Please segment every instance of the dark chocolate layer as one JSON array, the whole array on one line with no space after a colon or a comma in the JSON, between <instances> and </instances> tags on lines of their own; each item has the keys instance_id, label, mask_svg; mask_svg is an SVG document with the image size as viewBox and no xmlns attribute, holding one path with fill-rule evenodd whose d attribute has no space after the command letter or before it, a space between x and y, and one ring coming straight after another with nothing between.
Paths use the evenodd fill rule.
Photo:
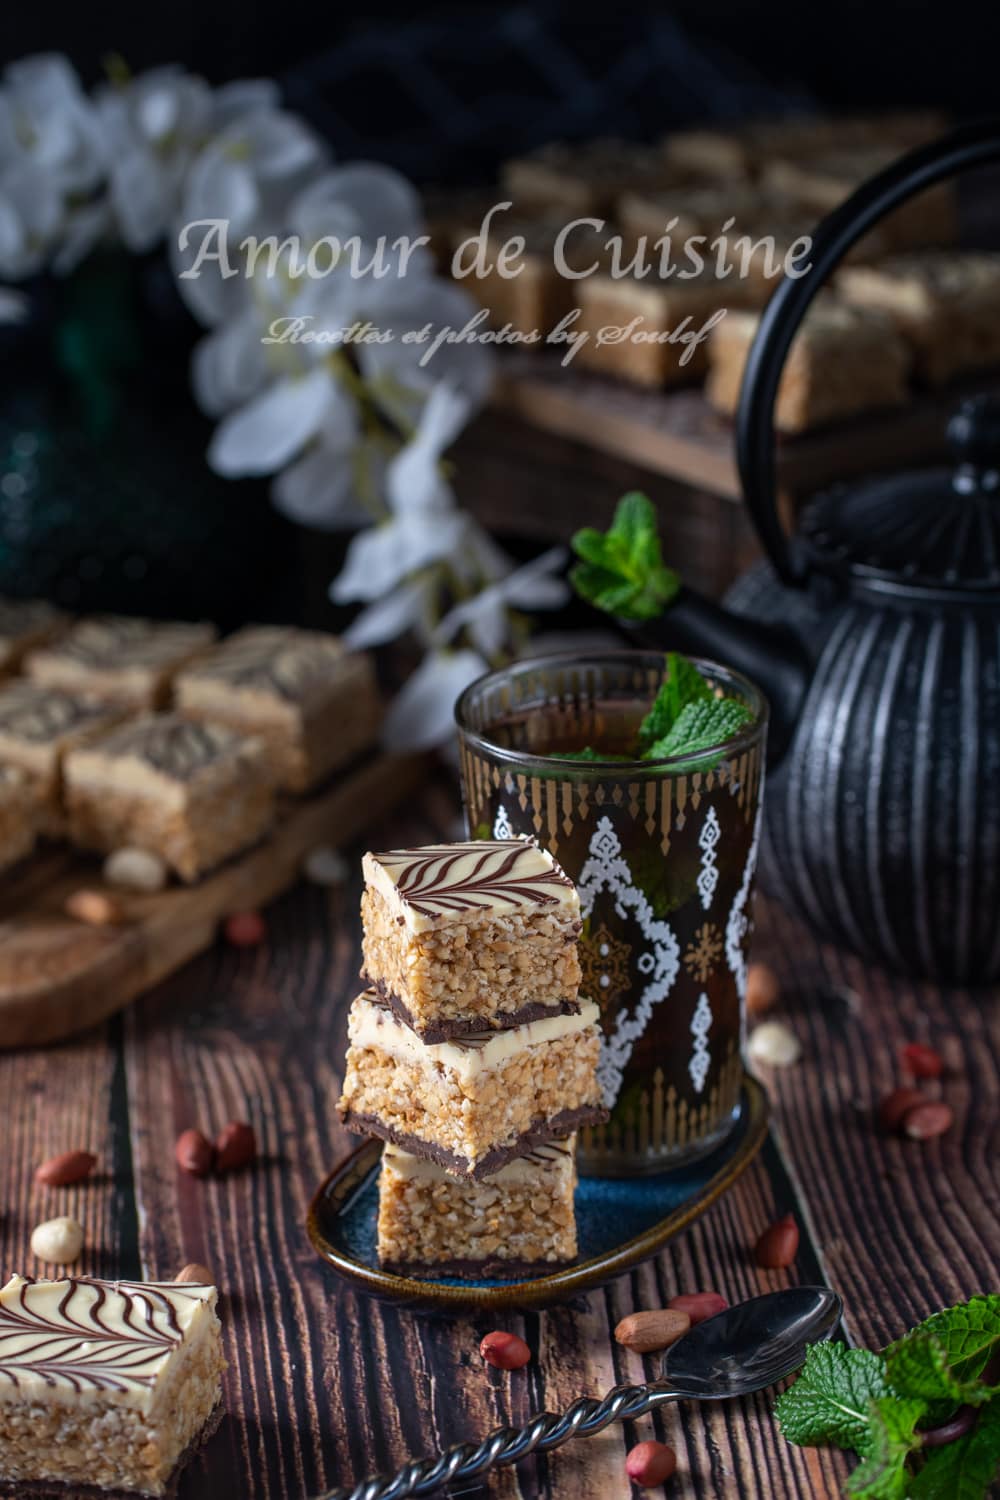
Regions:
<instances>
[{"instance_id":1,"label":"dark chocolate layer","mask_svg":"<svg viewBox=\"0 0 1000 1500\"><path fill-rule=\"evenodd\" d=\"M473 1281L506 1279L517 1280L534 1278L554 1273L575 1264L575 1260L535 1261L492 1258L478 1261L470 1258L457 1258L432 1264L421 1262L398 1261L380 1258L380 1265L386 1271L416 1279L432 1280L449 1278Z\"/></svg>"},{"instance_id":2,"label":"dark chocolate layer","mask_svg":"<svg viewBox=\"0 0 1000 1500\"><path fill-rule=\"evenodd\" d=\"M559 1015L574 1015L579 1013L580 1005L577 1001L562 1000L547 1004L540 1002L529 1002L514 1011L490 1019L477 1017L445 1019L422 1030L416 1025L406 1004L394 991L389 990L384 980L373 980L362 970L361 978L364 984L375 991L380 1002L388 1008L426 1044L432 1044L449 1041L469 1034L480 1033L485 1030L504 1031L544 1018Z\"/></svg>"},{"instance_id":3,"label":"dark chocolate layer","mask_svg":"<svg viewBox=\"0 0 1000 1500\"><path fill-rule=\"evenodd\" d=\"M583 1125L603 1123L608 1117L608 1112L600 1105L563 1110L546 1120L537 1121L510 1145L493 1149L470 1167L469 1160L437 1144L399 1130L377 1117L347 1109L342 1116L344 1126L354 1133L374 1136L391 1142L415 1157L432 1160L455 1175L479 1181L498 1171L509 1162L525 1155L535 1146L570 1134Z\"/></svg>"}]
</instances>

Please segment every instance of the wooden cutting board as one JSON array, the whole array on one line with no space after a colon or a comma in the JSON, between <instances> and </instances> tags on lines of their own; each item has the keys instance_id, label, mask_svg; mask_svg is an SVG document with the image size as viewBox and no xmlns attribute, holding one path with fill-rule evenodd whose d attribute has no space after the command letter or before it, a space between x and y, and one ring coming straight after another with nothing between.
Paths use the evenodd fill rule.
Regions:
<instances>
[{"instance_id":1,"label":"wooden cutting board","mask_svg":"<svg viewBox=\"0 0 1000 1500\"><path fill-rule=\"evenodd\" d=\"M219 922L234 912L262 907L297 880L305 856L316 847L346 843L412 791L426 774L428 760L421 756L400 757L376 753L338 777L334 784L309 798L286 801L280 809L274 832L264 841L192 887L172 885L160 893L146 895L118 892L126 921L115 927L90 927L65 915L65 898L82 887L101 888L101 860L64 847L38 854L4 879L0 891L0 1049L51 1043L87 1028L114 1013L214 941Z\"/></svg>"}]
</instances>

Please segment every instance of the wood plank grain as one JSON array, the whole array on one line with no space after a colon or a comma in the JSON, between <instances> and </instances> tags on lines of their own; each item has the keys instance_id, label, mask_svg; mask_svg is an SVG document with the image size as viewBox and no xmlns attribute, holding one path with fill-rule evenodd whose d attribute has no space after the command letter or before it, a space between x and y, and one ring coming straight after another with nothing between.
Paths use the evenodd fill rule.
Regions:
<instances>
[{"instance_id":1,"label":"wood plank grain","mask_svg":"<svg viewBox=\"0 0 1000 1500\"><path fill-rule=\"evenodd\" d=\"M101 884L100 863L70 848L44 854L6 887L0 899L0 1048L44 1044L76 1033L106 1018L213 942L218 922L231 913L264 904L296 878L305 855L319 844L344 841L354 836L369 818L407 794L425 773L422 758L373 754L351 768L324 792L280 806L274 829L262 843L193 886L172 885L158 894L116 893L125 917L121 925L89 928L65 914L66 897L83 886Z\"/></svg>"}]
</instances>

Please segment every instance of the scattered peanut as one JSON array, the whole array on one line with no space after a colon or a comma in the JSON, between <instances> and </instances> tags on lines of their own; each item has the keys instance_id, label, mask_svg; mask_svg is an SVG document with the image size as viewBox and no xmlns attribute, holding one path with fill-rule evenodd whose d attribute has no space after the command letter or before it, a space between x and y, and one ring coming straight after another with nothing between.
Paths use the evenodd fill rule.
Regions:
<instances>
[{"instance_id":1,"label":"scattered peanut","mask_svg":"<svg viewBox=\"0 0 1000 1500\"><path fill-rule=\"evenodd\" d=\"M207 1267L199 1263L189 1263L183 1267L174 1279L176 1284L215 1285L211 1271Z\"/></svg>"},{"instance_id":2,"label":"scattered peanut","mask_svg":"<svg viewBox=\"0 0 1000 1500\"><path fill-rule=\"evenodd\" d=\"M779 1067L791 1066L800 1059L802 1051L801 1045L792 1031L783 1022L771 1021L756 1026L750 1034L747 1051L752 1061Z\"/></svg>"},{"instance_id":3,"label":"scattered peanut","mask_svg":"<svg viewBox=\"0 0 1000 1500\"><path fill-rule=\"evenodd\" d=\"M63 1153L47 1160L35 1170L35 1182L41 1185L56 1187L68 1186L83 1180L90 1174L96 1164L97 1157L86 1151L76 1150Z\"/></svg>"},{"instance_id":4,"label":"scattered peanut","mask_svg":"<svg viewBox=\"0 0 1000 1500\"><path fill-rule=\"evenodd\" d=\"M165 862L155 853L140 848L126 846L116 850L109 855L103 864L103 878L107 884L130 890L151 893L161 891L167 883L168 871Z\"/></svg>"},{"instance_id":5,"label":"scattered peanut","mask_svg":"<svg viewBox=\"0 0 1000 1500\"><path fill-rule=\"evenodd\" d=\"M707 1291L699 1293L679 1295L671 1299L667 1305L671 1309L687 1313L692 1326L708 1319L727 1309L729 1305L726 1299L716 1291Z\"/></svg>"},{"instance_id":6,"label":"scattered peanut","mask_svg":"<svg viewBox=\"0 0 1000 1500\"><path fill-rule=\"evenodd\" d=\"M230 945L237 947L251 947L258 946L265 940L267 933L266 922L258 911L246 911L232 914L226 921L224 925L225 938Z\"/></svg>"},{"instance_id":7,"label":"scattered peanut","mask_svg":"<svg viewBox=\"0 0 1000 1500\"><path fill-rule=\"evenodd\" d=\"M626 1473L633 1482L641 1487L650 1488L660 1485L674 1474L676 1467L676 1455L673 1449L667 1445L650 1439L635 1446L626 1455Z\"/></svg>"},{"instance_id":8,"label":"scattered peanut","mask_svg":"<svg viewBox=\"0 0 1000 1500\"><path fill-rule=\"evenodd\" d=\"M768 1269L784 1269L792 1264L796 1256L799 1244L799 1230L793 1214L788 1214L770 1226L758 1239L755 1249L755 1260L760 1267Z\"/></svg>"},{"instance_id":9,"label":"scattered peanut","mask_svg":"<svg viewBox=\"0 0 1000 1500\"><path fill-rule=\"evenodd\" d=\"M933 1139L943 1134L950 1129L954 1121L954 1114L950 1105L941 1100L926 1100L908 1109L902 1118L902 1131L908 1138L921 1141Z\"/></svg>"},{"instance_id":10,"label":"scattered peanut","mask_svg":"<svg viewBox=\"0 0 1000 1500\"><path fill-rule=\"evenodd\" d=\"M674 1309L656 1309L630 1314L620 1321L615 1329L614 1335L617 1342L636 1352L647 1353L662 1350L676 1342L687 1333L691 1326L691 1318L686 1311Z\"/></svg>"},{"instance_id":11,"label":"scattered peanut","mask_svg":"<svg viewBox=\"0 0 1000 1500\"><path fill-rule=\"evenodd\" d=\"M530 1349L523 1339L516 1335L502 1331L493 1331L485 1336L480 1344L480 1355L487 1363L496 1368L507 1370L520 1369L532 1359Z\"/></svg>"},{"instance_id":12,"label":"scattered peanut","mask_svg":"<svg viewBox=\"0 0 1000 1500\"><path fill-rule=\"evenodd\" d=\"M748 965L746 987L746 1005L748 1014L752 1019L763 1015L774 1008L780 996L780 988L777 976L769 966L759 961Z\"/></svg>"},{"instance_id":13,"label":"scattered peanut","mask_svg":"<svg viewBox=\"0 0 1000 1500\"><path fill-rule=\"evenodd\" d=\"M214 1156L214 1148L201 1131L192 1128L182 1132L175 1145L175 1159L180 1168L191 1175L202 1177L208 1174L213 1164Z\"/></svg>"},{"instance_id":14,"label":"scattered peanut","mask_svg":"<svg viewBox=\"0 0 1000 1500\"><path fill-rule=\"evenodd\" d=\"M32 1253L41 1261L57 1265L67 1265L76 1261L81 1254L84 1238L84 1230L77 1220L63 1216L40 1223L32 1232L30 1246Z\"/></svg>"},{"instance_id":15,"label":"scattered peanut","mask_svg":"<svg viewBox=\"0 0 1000 1500\"><path fill-rule=\"evenodd\" d=\"M943 1070L943 1061L940 1055L930 1046L920 1043L911 1043L903 1047L901 1057L903 1065L915 1078L932 1079L940 1077Z\"/></svg>"},{"instance_id":16,"label":"scattered peanut","mask_svg":"<svg viewBox=\"0 0 1000 1500\"><path fill-rule=\"evenodd\" d=\"M118 901L105 892L85 888L81 888L71 893L65 901L64 908L67 914L75 919L94 926L108 926L121 924L124 920L124 913Z\"/></svg>"},{"instance_id":17,"label":"scattered peanut","mask_svg":"<svg viewBox=\"0 0 1000 1500\"><path fill-rule=\"evenodd\" d=\"M879 1121L886 1132L895 1132L900 1128L903 1118L910 1109L924 1102L924 1097L917 1088L903 1087L893 1091L883 1099L879 1107Z\"/></svg>"},{"instance_id":18,"label":"scattered peanut","mask_svg":"<svg viewBox=\"0 0 1000 1500\"><path fill-rule=\"evenodd\" d=\"M335 849L322 845L310 852L304 863L303 872L308 880L321 886L333 886L343 884L348 877L349 868L343 855Z\"/></svg>"},{"instance_id":19,"label":"scattered peanut","mask_svg":"<svg viewBox=\"0 0 1000 1500\"><path fill-rule=\"evenodd\" d=\"M245 1122L230 1121L216 1137L214 1163L217 1172L222 1173L238 1169L252 1162L256 1155L256 1141L253 1128Z\"/></svg>"}]
</instances>

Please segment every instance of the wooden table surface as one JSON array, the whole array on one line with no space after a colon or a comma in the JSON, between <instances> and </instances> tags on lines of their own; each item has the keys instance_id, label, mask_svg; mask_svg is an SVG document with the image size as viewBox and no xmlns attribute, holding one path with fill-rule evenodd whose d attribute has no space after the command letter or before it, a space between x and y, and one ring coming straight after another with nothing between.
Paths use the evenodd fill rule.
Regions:
<instances>
[{"instance_id":1,"label":"wooden table surface","mask_svg":"<svg viewBox=\"0 0 1000 1500\"><path fill-rule=\"evenodd\" d=\"M652 1262L568 1306L504 1320L528 1340L536 1356L525 1372L509 1376L484 1368L476 1348L491 1319L413 1315L354 1295L314 1256L303 1229L307 1204L319 1179L351 1144L333 1115L345 1045L345 1021L359 963L359 848L349 851L351 878L344 887L299 886L268 910L269 941L255 950L217 946L138 1001L127 1014L56 1048L0 1055L0 1096L5 1102L0 1210L2 1271L39 1272L27 1248L32 1225L56 1213L75 1213L88 1231L82 1272L167 1279L189 1260L208 1263L222 1286L227 1360L225 1421L180 1482L178 1500L297 1500L421 1453L642 1376L643 1360L615 1345L610 1332L622 1316L683 1291L718 1287L732 1302L793 1280L826 1279L844 1295L850 1339L878 1346L938 1307L1000 1285L997 1181L1000 1054L995 996L940 991L874 974L855 959L823 950L776 909L759 899L756 955L771 960L783 979L782 1012L804 1042L802 1063L765 1079L775 1105L772 1140L734 1190ZM462 1490L462 1495L557 1500L618 1500L631 1494L622 1465L627 1446L654 1433L677 1447L681 1472L669 1489L677 1497L833 1497L850 1465L842 1454L792 1449L771 1422L769 1395L712 1409L670 1408L628 1430L616 1428ZM942 1086L957 1115L951 1134L923 1146L878 1135L872 1106L898 1079L898 1050L910 1038L934 1042L949 1064ZM253 1121L264 1153L256 1167L217 1182L179 1174L171 1152L178 1132L195 1123L209 1132L240 1116ZM417 843L458 833L458 797L450 774L436 771L407 811L369 833L371 845ZM799 1258L789 1274L758 1270L748 1249L763 1226L792 1209L804 1230ZM82 1189L39 1189L31 1179L39 1161L74 1146L99 1154L99 1175Z\"/></svg>"}]
</instances>

